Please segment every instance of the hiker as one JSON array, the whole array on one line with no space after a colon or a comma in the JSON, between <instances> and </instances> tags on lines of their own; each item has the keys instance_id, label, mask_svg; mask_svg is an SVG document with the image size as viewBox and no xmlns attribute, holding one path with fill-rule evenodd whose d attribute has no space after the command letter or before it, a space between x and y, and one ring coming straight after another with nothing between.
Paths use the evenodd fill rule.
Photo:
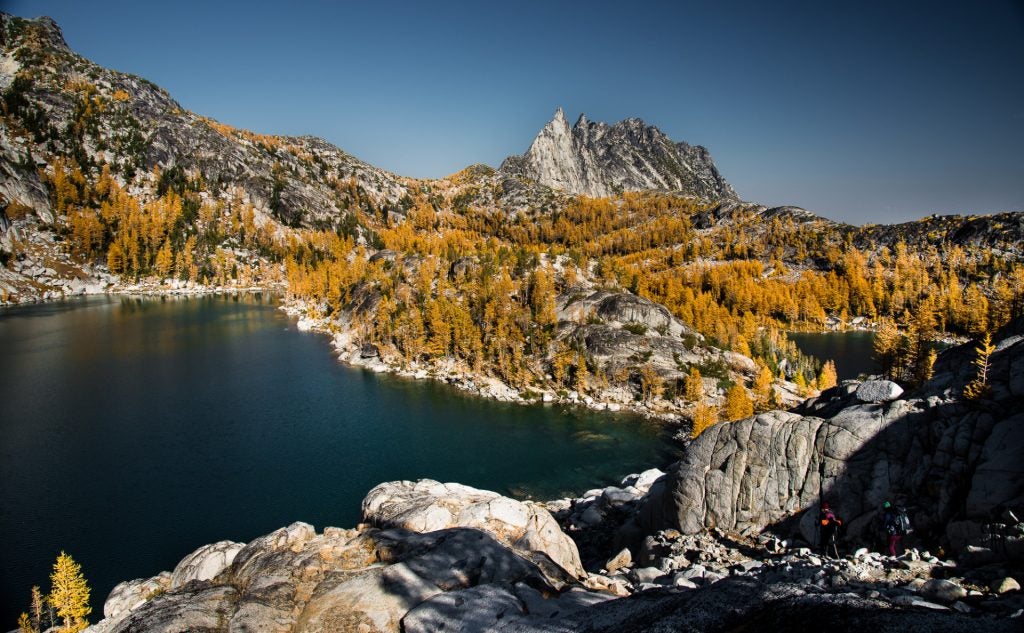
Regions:
<instances>
[{"instance_id":1,"label":"hiker","mask_svg":"<svg viewBox=\"0 0 1024 633\"><path fill-rule=\"evenodd\" d=\"M883 502L883 527L888 537L888 545L889 555L895 557L897 554L897 549L903 536L910 532L910 522L905 510L902 508L893 507L889 501Z\"/></svg>"},{"instance_id":2,"label":"hiker","mask_svg":"<svg viewBox=\"0 0 1024 633\"><path fill-rule=\"evenodd\" d=\"M830 507L829 502L822 502L820 510L819 523L819 541L824 555L832 557L839 558L837 543L837 534L842 522L835 514Z\"/></svg>"}]
</instances>

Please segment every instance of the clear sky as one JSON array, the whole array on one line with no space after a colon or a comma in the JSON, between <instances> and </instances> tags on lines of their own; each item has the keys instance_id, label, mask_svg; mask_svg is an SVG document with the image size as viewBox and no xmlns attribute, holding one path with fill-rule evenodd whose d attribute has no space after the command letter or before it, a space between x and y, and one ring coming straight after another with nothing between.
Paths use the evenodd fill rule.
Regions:
<instances>
[{"instance_id":1,"label":"clear sky","mask_svg":"<svg viewBox=\"0 0 1024 633\"><path fill-rule=\"evenodd\" d=\"M50 15L59 22L71 47L99 64L145 77L166 88L186 108L240 127L267 133L318 135L369 162L406 176L438 177L478 162L497 166L506 155L522 152L560 104L571 121L583 111L593 120L615 121L637 115L676 139L707 146L721 171L744 199L771 205L792 204L852 223L904 221L936 213L1024 210L1024 4L1020 0L815 2L606 2L602 1L424 2L272 2L225 0L210 2L153 2L0 0L1 7L20 16Z\"/></svg>"}]
</instances>

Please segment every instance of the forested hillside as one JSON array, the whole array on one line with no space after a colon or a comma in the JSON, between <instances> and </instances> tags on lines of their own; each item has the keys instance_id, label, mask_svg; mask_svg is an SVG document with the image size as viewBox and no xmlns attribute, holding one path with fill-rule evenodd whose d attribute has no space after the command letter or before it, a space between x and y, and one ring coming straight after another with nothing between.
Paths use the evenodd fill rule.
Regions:
<instances>
[{"instance_id":1,"label":"forested hillside","mask_svg":"<svg viewBox=\"0 0 1024 633\"><path fill-rule=\"evenodd\" d=\"M831 385L835 371L799 354L784 332L847 327L856 317L885 333L881 354L891 375L912 386L930 376L930 342L945 336L980 337L1024 310L1023 220L1021 212L979 217L943 216L902 225L859 227L839 224L794 207L772 208L736 201L727 182L715 186L729 194L709 199L684 190L628 191L597 199L548 187L531 178L530 172L474 166L441 180L406 179L368 165L320 139L268 136L233 128L181 108L167 93L143 79L99 67L68 50L55 23L2 15L0 154L0 302L9 303L86 292L134 289L196 291L206 288L281 287L310 322L335 333L342 352L399 369L491 386L486 393L514 399L565 399L616 408L626 405L669 416L734 419Z\"/></svg>"}]
</instances>

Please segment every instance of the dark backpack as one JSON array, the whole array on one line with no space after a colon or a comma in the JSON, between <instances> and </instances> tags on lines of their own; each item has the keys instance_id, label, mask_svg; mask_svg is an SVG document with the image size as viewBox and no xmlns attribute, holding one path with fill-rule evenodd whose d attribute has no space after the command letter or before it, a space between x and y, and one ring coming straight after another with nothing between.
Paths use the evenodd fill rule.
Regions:
<instances>
[{"instance_id":1,"label":"dark backpack","mask_svg":"<svg viewBox=\"0 0 1024 633\"><path fill-rule=\"evenodd\" d=\"M909 517L905 508L897 506L895 514L895 521L897 533L903 535L911 534L913 530Z\"/></svg>"}]
</instances>

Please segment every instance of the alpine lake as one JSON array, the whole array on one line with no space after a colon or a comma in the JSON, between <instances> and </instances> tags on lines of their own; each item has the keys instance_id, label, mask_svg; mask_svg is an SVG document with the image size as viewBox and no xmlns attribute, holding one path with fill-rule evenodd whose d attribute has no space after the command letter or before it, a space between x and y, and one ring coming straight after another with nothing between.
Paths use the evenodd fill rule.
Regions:
<instances>
[{"instance_id":1,"label":"alpine lake","mask_svg":"<svg viewBox=\"0 0 1024 633\"><path fill-rule=\"evenodd\" d=\"M117 582L167 571L200 545L226 539L244 542L298 520L324 526L354 527L359 520L361 499L377 482L424 478L458 482L519 498L550 499L616 482L627 474L670 463L676 454L666 429L638 417L555 405L506 404L471 396L441 383L380 375L338 363L325 336L300 332L271 295L232 295L183 298L102 296L0 310L0 630L13 628L18 613L28 609L32 584L48 590L53 561L63 549L80 563L92 589L93 622L100 620L105 597Z\"/></svg>"},{"instance_id":2,"label":"alpine lake","mask_svg":"<svg viewBox=\"0 0 1024 633\"><path fill-rule=\"evenodd\" d=\"M838 380L855 379L864 375L880 374L882 368L873 358L874 331L863 330L851 330L839 332L811 333L794 332L788 333L788 338L794 342L803 354L815 357L823 363L832 359L835 363Z\"/></svg>"},{"instance_id":3,"label":"alpine lake","mask_svg":"<svg viewBox=\"0 0 1024 633\"><path fill-rule=\"evenodd\" d=\"M117 582L169 570L188 553L204 544L226 539L244 542L300 519L317 526L353 527L360 519L360 501L375 484L388 480L428 478L462 483L519 498L551 499L616 482L626 474L670 463L678 454L667 429L638 417L557 405L517 405L477 398L433 380L409 380L339 364L325 336L299 331L271 294L188 297L102 296L0 310L0 622L11 625L28 604L31 585L48 589L48 575L59 551L67 551L81 564L92 589L93 621L100 619L104 599ZM872 331L789 334L801 350L822 360L835 359L840 380L879 371L871 357Z\"/></svg>"}]
</instances>

